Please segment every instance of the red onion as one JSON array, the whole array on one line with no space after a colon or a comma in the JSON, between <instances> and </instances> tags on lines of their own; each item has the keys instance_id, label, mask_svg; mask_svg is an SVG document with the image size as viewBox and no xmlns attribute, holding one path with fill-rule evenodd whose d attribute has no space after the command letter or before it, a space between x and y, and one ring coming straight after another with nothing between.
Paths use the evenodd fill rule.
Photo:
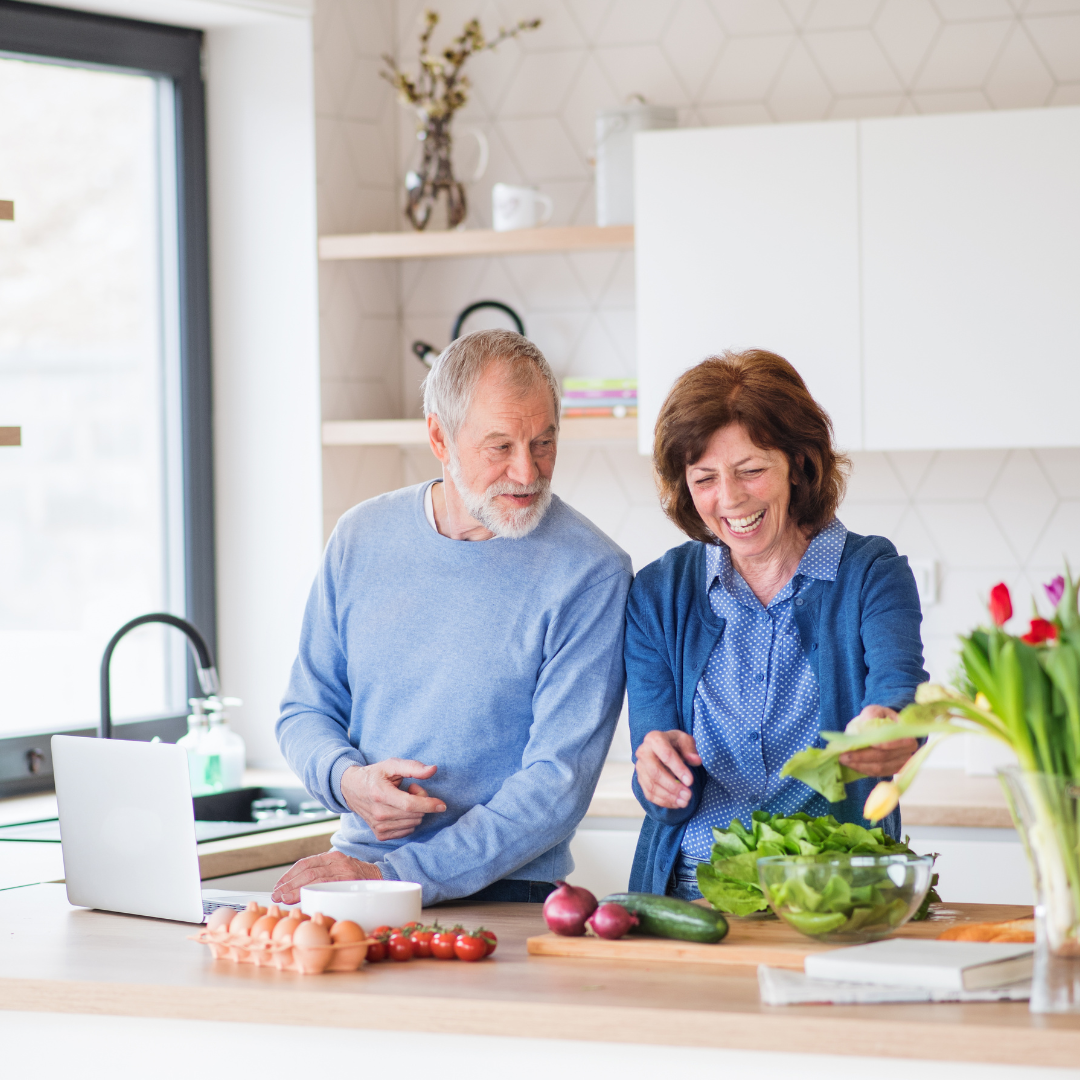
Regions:
<instances>
[{"instance_id":1,"label":"red onion","mask_svg":"<svg viewBox=\"0 0 1080 1080\"><path fill-rule=\"evenodd\" d=\"M597 909L597 901L593 894L586 889L572 886L565 882L561 881L556 883L558 888L548 896L543 905L543 914L550 931L563 936L580 936L584 935L587 918Z\"/></svg>"},{"instance_id":2,"label":"red onion","mask_svg":"<svg viewBox=\"0 0 1080 1080\"><path fill-rule=\"evenodd\" d=\"M599 937L611 940L621 938L634 926L638 925L638 916L616 903L605 903L600 905L588 920L588 924Z\"/></svg>"}]
</instances>

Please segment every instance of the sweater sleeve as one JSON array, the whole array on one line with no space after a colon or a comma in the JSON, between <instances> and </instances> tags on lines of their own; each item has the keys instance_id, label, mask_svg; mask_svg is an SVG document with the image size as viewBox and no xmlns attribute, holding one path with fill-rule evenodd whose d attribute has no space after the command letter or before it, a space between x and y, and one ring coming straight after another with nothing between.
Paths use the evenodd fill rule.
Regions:
<instances>
[{"instance_id":1,"label":"sweater sleeve","mask_svg":"<svg viewBox=\"0 0 1080 1080\"><path fill-rule=\"evenodd\" d=\"M913 701L916 687L929 677L923 666L923 654L920 628L922 619L921 607L915 579L906 559L893 550L874 559L863 582L861 602L861 633L867 672L862 708L872 704L899 710Z\"/></svg>"},{"instance_id":2,"label":"sweater sleeve","mask_svg":"<svg viewBox=\"0 0 1080 1080\"><path fill-rule=\"evenodd\" d=\"M335 572L340 560L337 539L332 537L306 605L298 651L276 725L276 736L282 753L309 793L331 811L341 814L350 812L341 795L341 777L350 766L368 764L359 750L351 744L348 735L352 699L348 681L347 661L341 646L336 608L336 587Z\"/></svg>"},{"instance_id":3,"label":"sweater sleeve","mask_svg":"<svg viewBox=\"0 0 1080 1080\"><path fill-rule=\"evenodd\" d=\"M630 732L633 756L635 761L639 747L649 732L686 729L680 721L677 686L660 631L648 608L648 592L640 577L630 592L626 613L625 659ZM660 807L646 798L635 774L632 779L633 794L650 818L664 825L678 825L690 819L696 812L704 784L704 769L692 768L695 779L691 787L691 798L687 807L680 809Z\"/></svg>"},{"instance_id":4,"label":"sweater sleeve","mask_svg":"<svg viewBox=\"0 0 1080 1080\"><path fill-rule=\"evenodd\" d=\"M422 884L424 905L468 895L530 863L566 839L586 814L621 711L625 682L622 653L624 607L631 574L622 569L579 593L558 610L547 630L544 661L539 671L532 700L533 718L520 769L507 778L487 804L473 806L454 823L419 842L405 844L388 853L378 864L384 875Z\"/></svg>"}]
</instances>

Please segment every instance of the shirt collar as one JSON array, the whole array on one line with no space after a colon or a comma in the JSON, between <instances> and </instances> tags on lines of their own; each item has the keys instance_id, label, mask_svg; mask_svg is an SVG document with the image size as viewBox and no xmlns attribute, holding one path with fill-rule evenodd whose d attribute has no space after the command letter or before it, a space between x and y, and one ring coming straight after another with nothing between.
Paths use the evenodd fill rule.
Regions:
<instances>
[{"instance_id":1,"label":"shirt collar","mask_svg":"<svg viewBox=\"0 0 1080 1080\"><path fill-rule=\"evenodd\" d=\"M835 581L847 534L846 527L836 517L810 541L795 574L806 578L830 581ZM715 543L706 546L706 589L710 588L718 576L728 590L732 588L733 572L729 549L725 544Z\"/></svg>"}]
</instances>

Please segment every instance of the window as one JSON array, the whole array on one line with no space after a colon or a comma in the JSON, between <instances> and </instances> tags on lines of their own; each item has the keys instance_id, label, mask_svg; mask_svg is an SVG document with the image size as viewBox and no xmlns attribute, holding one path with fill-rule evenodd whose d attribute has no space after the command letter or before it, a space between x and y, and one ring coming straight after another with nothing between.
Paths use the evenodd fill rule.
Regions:
<instances>
[{"instance_id":1,"label":"window","mask_svg":"<svg viewBox=\"0 0 1080 1080\"><path fill-rule=\"evenodd\" d=\"M0 424L22 427L22 447L0 447L0 756L0 795L51 783L47 733L94 728L98 715L98 670L105 643L126 620L153 610L189 617L213 644L214 612L204 140L198 32L12 3L0 3L0 196L15 201L15 222L0 222ZM127 736L173 738L182 732L190 675L183 635L150 625L125 638L113 657L113 716L118 724L139 720Z\"/></svg>"}]
</instances>

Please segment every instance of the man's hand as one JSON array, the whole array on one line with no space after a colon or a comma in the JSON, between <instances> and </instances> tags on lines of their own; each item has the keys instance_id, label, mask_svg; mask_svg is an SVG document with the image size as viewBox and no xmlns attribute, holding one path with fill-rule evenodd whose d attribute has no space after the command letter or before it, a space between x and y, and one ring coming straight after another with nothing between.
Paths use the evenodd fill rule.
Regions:
<instances>
[{"instance_id":1,"label":"man's hand","mask_svg":"<svg viewBox=\"0 0 1080 1080\"><path fill-rule=\"evenodd\" d=\"M636 773L643 792L649 801L661 807L683 809L690 802L693 776L687 765L701 765L701 759L696 750L696 744L690 734L678 730L660 731L656 730L646 735L636 754Z\"/></svg>"},{"instance_id":2,"label":"man's hand","mask_svg":"<svg viewBox=\"0 0 1080 1080\"><path fill-rule=\"evenodd\" d=\"M418 784L411 784L406 793L398 786L404 778L428 779L436 773L437 766L429 766L413 760L389 759L369 766L351 766L342 776L341 789L344 802L371 827L376 839L380 841L403 838L413 832L426 813L443 813L447 808L441 800L429 797L425 789Z\"/></svg>"},{"instance_id":3,"label":"man's hand","mask_svg":"<svg viewBox=\"0 0 1080 1080\"><path fill-rule=\"evenodd\" d=\"M886 777L895 775L918 749L918 742L914 737L886 742L864 749L841 754L839 758L840 763L870 777ZM886 718L894 721L898 719L898 714L890 708L874 705L870 705L863 709L858 719L877 718Z\"/></svg>"},{"instance_id":4,"label":"man's hand","mask_svg":"<svg viewBox=\"0 0 1080 1080\"><path fill-rule=\"evenodd\" d=\"M319 882L349 880L381 879L381 874L377 866L350 857L336 850L298 860L279 880L270 896L274 903L294 904L300 900L300 887Z\"/></svg>"}]
</instances>

